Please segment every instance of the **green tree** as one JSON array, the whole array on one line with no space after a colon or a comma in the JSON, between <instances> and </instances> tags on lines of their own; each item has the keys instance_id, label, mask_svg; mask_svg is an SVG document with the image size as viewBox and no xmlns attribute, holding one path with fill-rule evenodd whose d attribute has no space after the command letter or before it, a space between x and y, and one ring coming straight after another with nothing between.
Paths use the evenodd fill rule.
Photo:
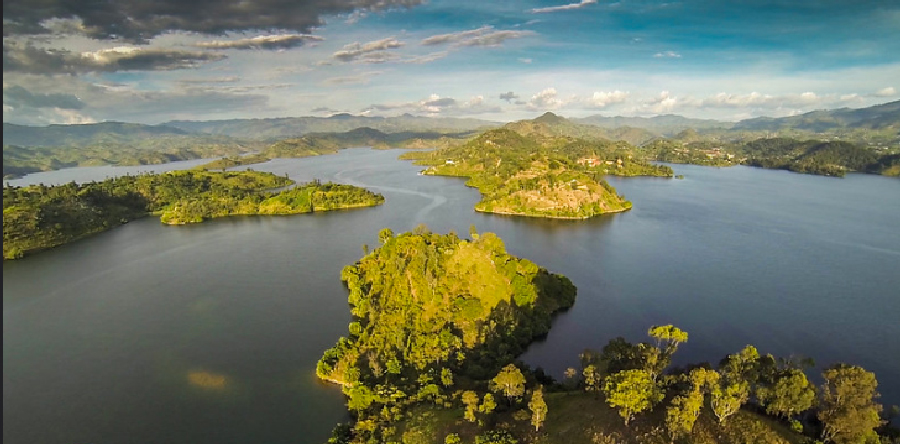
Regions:
<instances>
[{"instance_id":1,"label":"green tree","mask_svg":"<svg viewBox=\"0 0 900 444\"><path fill-rule=\"evenodd\" d=\"M877 381L874 373L869 372L860 367L840 364L825 371L822 375L825 381L821 389L821 397L818 415L824 426L822 435L825 440L839 444L856 444L864 442L875 434L874 429L882 424L880 416L882 406L875 401L879 396L877 390Z\"/></svg>"},{"instance_id":2,"label":"green tree","mask_svg":"<svg viewBox=\"0 0 900 444\"><path fill-rule=\"evenodd\" d=\"M394 235L393 231L389 228L383 228L379 233L379 240L382 245L383 245L394 236Z\"/></svg>"},{"instance_id":3,"label":"green tree","mask_svg":"<svg viewBox=\"0 0 900 444\"><path fill-rule=\"evenodd\" d=\"M715 371L702 368L698 368L690 371L689 378L692 388L686 393L675 397L666 412L666 424L669 434L673 441L679 437L690 434L704 404L705 392L709 391L711 385L718 381L719 375Z\"/></svg>"},{"instance_id":4,"label":"green tree","mask_svg":"<svg viewBox=\"0 0 900 444\"><path fill-rule=\"evenodd\" d=\"M724 424L729 417L739 411L742 405L746 403L750 394L750 384L742 379L729 377L724 374L712 388L710 402L713 412L718 419L720 423Z\"/></svg>"},{"instance_id":5,"label":"green tree","mask_svg":"<svg viewBox=\"0 0 900 444\"><path fill-rule=\"evenodd\" d=\"M471 390L463 391L462 400L466 408L464 414L464 419L471 422L475 422L476 418L475 413L478 407L478 401L479 401L477 393Z\"/></svg>"},{"instance_id":6,"label":"green tree","mask_svg":"<svg viewBox=\"0 0 900 444\"><path fill-rule=\"evenodd\" d=\"M489 415L493 412L496 407L496 403L492 394L488 393L484 395L481 405L479 407L479 411L485 415Z\"/></svg>"},{"instance_id":7,"label":"green tree","mask_svg":"<svg viewBox=\"0 0 900 444\"><path fill-rule=\"evenodd\" d=\"M664 393L653 379L652 375L646 370L624 370L607 377L603 388L608 404L612 407L618 409L625 422L626 427L636 414L648 410L663 399Z\"/></svg>"},{"instance_id":8,"label":"green tree","mask_svg":"<svg viewBox=\"0 0 900 444\"><path fill-rule=\"evenodd\" d=\"M789 419L796 413L809 409L814 403L816 399L815 386L809 382L805 374L800 369L789 369L778 376L773 386L762 385L757 388L757 396L761 403L766 406L767 413L781 415Z\"/></svg>"},{"instance_id":9,"label":"green tree","mask_svg":"<svg viewBox=\"0 0 900 444\"><path fill-rule=\"evenodd\" d=\"M673 355L681 343L687 342L688 338L687 332L671 325L665 325L661 326L654 326L648 329L648 336L656 340L656 347L646 346L642 347L645 361L645 367L651 374L655 381L662 372L670 365Z\"/></svg>"},{"instance_id":10,"label":"green tree","mask_svg":"<svg viewBox=\"0 0 900 444\"><path fill-rule=\"evenodd\" d=\"M536 432L542 426L548 411L547 405L543 398L542 388L539 387L532 392L532 396L528 406L532 413L531 423L535 428Z\"/></svg>"},{"instance_id":11,"label":"green tree","mask_svg":"<svg viewBox=\"0 0 900 444\"><path fill-rule=\"evenodd\" d=\"M509 364L500 371L490 382L490 389L495 392L500 392L512 403L513 399L518 397L525 393L525 378L521 371L513 364Z\"/></svg>"},{"instance_id":12,"label":"green tree","mask_svg":"<svg viewBox=\"0 0 900 444\"><path fill-rule=\"evenodd\" d=\"M585 391L590 392L599 392L601 388L602 376L597 369L595 365L591 364L584 368L583 373L583 378Z\"/></svg>"}]
</instances>

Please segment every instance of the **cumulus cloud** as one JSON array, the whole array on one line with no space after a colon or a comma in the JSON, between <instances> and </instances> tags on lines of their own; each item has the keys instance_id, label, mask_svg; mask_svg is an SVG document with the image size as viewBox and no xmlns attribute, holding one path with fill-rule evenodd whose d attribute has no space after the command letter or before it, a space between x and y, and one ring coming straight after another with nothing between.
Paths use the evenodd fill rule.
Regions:
<instances>
[{"instance_id":1,"label":"cumulus cloud","mask_svg":"<svg viewBox=\"0 0 900 444\"><path fill-rule=\"evenodd\" d=\"M629 98L630 93L617 90L610 92L604 92L602 91L594 92L592 96L585 101L589 107L602 108L612 104L622 103Z\"/></svg>"},{"instance_id":2,"label":"cumulus cloud","mask_svg":"<svg viewBox=\"0 0 900 444\"><path fill-rule=\"evenodd\" d=\"M199 42L195 46L208 49L236 49L240 50L255 49L287 49L302 45L310 41L323 41L324 37L308 34L281 34L277 35L263 35L255 37L232 40L216 40L205 42Z\"/></svg>"},{"instance_id":3,"label":"cumulus cloud","mask_svg":"<svg viewBox=\"0 0 900 444\"><path fill-rule=\"evenodd\" d=\"M502 93L498 97L502 100L504 100L509 103L515 99L518 99L519 97L515 92L509 91L510 92Z\"/></svg>"},{"instance_id":4,"label":"cumulus cloud","mask_svg":"<svg viewBox=\"0 0 900 444\"><path fill-rule=\"evenodd\" d=\"M526 106L530 109L534 110L547 109L556 109L562 107L566 102L558 97L558 93L556 89L552 87L549 87L531 97Z\"/></svg>"},{"instance_id":5,"label":"cumulus cloud","mask_svg":"<svg viewBox=\"0 0 900 444\"><path fill-rule=\"evenodd\" d=\"M39 48L30 44L20 45L12 43L3 46L3 72L22 72L38 74L53 73L71 73L149 70L165 70L194 68L202 63L221 60L227 57L222 55L200 52L130 46L119 46L109 49L76 53L70 51Z\"/></svg>"},{"instance_id":6,"label":"cumulus cloud","mask_svg":"<svg viewBox=\"0 0 900 444\"><path fill-rule=\"evenodd\" d=\"M168 31L183 31L207 34L222 34L228 31L284 30L306 33L323 23L322 16L349 13L356 11L410 7L420 4L422 0L326 0L285 2L281 0L220 0L213 3L178 0L129 0L85 1L50 0L42 1L37 8L32 0L8 0L4 2L4 35L49 32L44 24L47 19L80 17L82 23L80 30L86 35L93 38L118 38L142 42Z\"/></svg>"},{"instance_id":7,"label":"cumulus cloud","mask_svg":"<svg viewBox=\"0 0 900 444\"><path fill-rule=\"evenodd\" d=\"M671 112L678 102L677 98L670 95L669 91L661 91L657 97L644 103L644 107L648 109L652 112L658 114Z\"/></svg>"},{"instance_id":8,"label":"cumulus cloud","mask_svg":"<svg viewBox=\"0 0 900 444\"><path fill-rule=\"evenodd\" d=\"M870 94L870 97L886 98L893 97L897 95L897 90L893 87L885 87L874 93Z\"/></svg>"},{"instance_id":9,"label":"cumulus cloud","mask_svg":"<svg viewBox=\"0 0 900 444\"><path fill-rule=\"evenodd\" d=\"M452 44L456 46L497 46L502 44L505 40L520 38L528 36L535 35L535 31L525 30L503 30L495 31L493 27L489 26L484 26L480 28L453 33L434 35L422 40L421 44L427 46L435 45Z\"/></svg>"},{"instance_id":10,"label":"cumulus cloud","mask_svg":"<svg viewBox=\"0 0 900 444\"><path fill-rule=\"evenodd\" d=\"M593 4L597 3L597 0L582 0L577 3L573 3L550 7L538 8L534 8L529 11L535 13L548 13L566 10L578 9Z\"/></svg>"},{"instance_id":11,"label":"cumulus cloud","mask_svg":"<svg viewBox=\"0 0 900 444\"><path fill-rule=\"evenodd\" d=\"M356 42L346 45L340 50L333 53L332 58L343 62L358 61L365 63L381 63L391 60L395 60L400 57L386 51L404 46L405 43L400 41L393 37L388 38L377 40L362 44Z\"/></svg>"}]
</instances>

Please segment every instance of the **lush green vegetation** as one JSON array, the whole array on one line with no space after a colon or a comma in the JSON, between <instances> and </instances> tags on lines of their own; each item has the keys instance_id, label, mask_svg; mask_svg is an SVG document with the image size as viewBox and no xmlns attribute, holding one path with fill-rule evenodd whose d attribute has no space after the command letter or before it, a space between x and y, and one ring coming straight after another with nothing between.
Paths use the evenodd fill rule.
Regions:
<instances>
[{"instance_id":1,"label":"lush green vegetation","mask_svg":"<svg viewBox=\"0 0 900 444\"><path fill-rule=\"evenodd\" d=\"M728 166L742 164L766 168L790 170L795 172L843 177L847 172L863 172L876 174L893 175L900 173L900 156L844 141L799 140L790 138L761 138L745 142L726 143L703 140L688 141L663 139L654 141L643 147L648 157L656 160L673 163L682 163L717 166Z\"/></svg>"},{"instance_id":2,"label":"lush green vegetation","mask_svg":"<svg viewBox=\"0 0 900 444\"><path fill-rule=\"evenodd\" d=\"M266 214L290 214L377 205L383 202L383 197L358 187L314 182L279 192L265 191L293 184L288 178L261 172L211 172L195 170L171 172L157 175L124 176L99 182L53 186L4 187L3 248L4 259L15 259L36 251L61 245L94 233L101 232L151 213L159 213L162 223L173 224L196 223L207 219L235 215Z\"/></svg>"},{"instance_id":3,"label":"lush green vegetation","mask_svg":"<svg viewBox=\"0 0 900 444\"><path fill-rule=\"evenodd\" d=\"M219 170L223 171L229 168L238 166L260 164L272 160L263 154L256 153L240 156L231 156L218 159L196 167L196 169L205 170Z\"/></svg>"},{"instance_id":4,"label":"lush green vegetation","mask_svg":"<svg viewBox=\"0 0 900 444\"><path fill-rule=\"evenodd\" d=\"M567 279L550 274L533 263L507 255L500 240L491 233L479 235L472 230L472 241L461 240L454 234L436 235L423 228L396 236L387 228L379 234L383 245L341 273L350 291L349 301L353 317L347 337L325 353L317 368L319 377L342 385L354 423L337 426L329 443L396 443L423 444L460 443L711 444L788 443L881 444L897 442L897 431L884 425L875 375L857 366L838 364L823 370L821 387L816 387L806 376L811 360L783 359L761 354L750 345L712 365L705 363L672 369L671 362L680 345L688 341L688 333L668 324L648 329L649 341L634 344L617 337L601 349L582 352L580 369L570 368L561 383L514 360L532 338L547 332L552 312L572 305L575 290Z\"/></svg>"},{"instance_id":5,"label":"lush green vegetation","mask_svg":"<svg viewBox=\"0 0 900 444\"><path fill-rule=\"evenodd\" d=\"M352 431L358 442L391 440L393 424L402 419L409 408L421 404L451 407L465 396L462 389L480 390L504 364L511 362L535 338L548 333L552 314L573 305L576 289L566 277L553 274L531 262L508 255L502 241L492 233L479 234L472 232L473 240L464 240L454 234L438 235L421 226L413 232L395 236L388 228L380 233L381 246L341 272L349 290L349 301L353 317L347 337L325 352L317 367L319 377L342 385L348 397L348 405L358 419ZM488 395L477 400L481 412L489 416L492 403L507 404L509 399L494 400ZM515 397L518 376L512 375L508 381L497 380L508 397Z\"/></svg>"},{"instance_id":6,"label":"lush green vegetation","mask_svg":"<svg viewBox=\"0 0 900 444\"><path fill-rule=\"evenodd\" d=\"M586 218L605 213L623 211L631 208L631 203L622 198L602 177L607 174L626 175L650 175L672 177L672 169L666 166L648 164L635 160L626 142L595 141L539 136L524 136L510 129L498 129L485 132L465 144L427 152L406 153L400 158L416 160L418 164L429 166L422 174L468 177L467 185L478 188L483 199L474 208L479 211L527 216L561 218Z\"/></svg>"},{"instance_id":7,"label":"lush green vegetation","mask_svg":"<svg viewBox=\"0 0 900 444\"><path fill-rule=\"evenodd\" d=\"M162 164L176 161L239 155L260 149L266 146L257 142L244 142L225 137L182 135L162 135L151 138L138 138L127 136L106 134L89 140L49 146L33 146L3 145L3 175L5 179L20 177L25 174L40 171L46 171L78 166L119 165L145 165Z\"/></svg>"}]
</instances>

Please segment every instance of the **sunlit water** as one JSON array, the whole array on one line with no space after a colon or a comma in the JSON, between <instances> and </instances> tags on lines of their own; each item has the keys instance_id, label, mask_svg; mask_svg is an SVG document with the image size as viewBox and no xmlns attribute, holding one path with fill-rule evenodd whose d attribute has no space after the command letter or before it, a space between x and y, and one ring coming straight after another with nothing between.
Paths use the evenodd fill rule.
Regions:
<instances>
[{"instance_id":1,"label":"sunlit water","mask_svg":"<svg viewBox=\"0 0 900 444\"><path fill-rule=\"evenodd\" d=\"M690 332L690 341L679 350L677 362L716 361L748 344L778 355L798 354L815 358L820 367L839 361L855 363L877 373L885 404L900 404L900 180L858 175L837 179L741 167L725 169L674 165L685 180L634 178L609 180L634 203L633 211L579 222L491 216L472 211L479 194L460 179L418 176L416 166L396 159L400 152L356 149L316 158L276 160L249 168L283 174L304 182L314 178L364 186L386 195L383 207L284 217L238 217L184 227L168 227L149 217L102 234L25 259L3 263L3 437L5 443L323 443L335 423L346 419L340 390L315 381L315 360L346 331L349 315L339 269L361 257L363 244L375 246L380 228L406 231L423 222L438 233L453 230L466 237L470 224L503 237L509 251L571 278L580 291L574 308L557 318L547 341L533 345L522 359L559 377L585 347L600 347L617 335L638 342L651 324L672 323ZM29 176L10 184L103 180L107 176L139 172L132 167L75 168ZM144 167L155 172L201 164L202 160Z\"/></svg>"}]
</instances>

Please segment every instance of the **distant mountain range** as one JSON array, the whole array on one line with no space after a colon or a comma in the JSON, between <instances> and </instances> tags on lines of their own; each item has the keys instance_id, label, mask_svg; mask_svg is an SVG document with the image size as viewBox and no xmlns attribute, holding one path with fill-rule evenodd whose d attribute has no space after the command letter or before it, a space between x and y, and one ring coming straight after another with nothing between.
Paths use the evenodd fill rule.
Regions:
<instances>
[{"instance_id":1,"label":"distant mountain range","mask_svg":"<svg viewBox=\"0 0 900 444\"><path fill-rule=\"evenodd\" d=\"M67 144L76 144L95 141L99 138L113 136L126 136L132 138L167 136L179 136L190 135L188 131L168 126L113 122L106 122L94 124L62 125L52 125L44 127L36 127L6 123L3 123L3 144L8 145L35 146L53 146Z\"/></svg>"},{"instance_id":2,"label":"distant mountain range","mask_svg":"<svg viewBox=\"0 0 900 444\"><path fill-rule=\"evenodd\" d=\"M831 110L820 110L794 116L779 118L770 118L764 117L742 120L734 125L735 129L776 131L786 129L796 129L817 132L825 132L837 128L886 129L900 129L900 100L888 103L860 109L843 108Z\"/></svg>"},{"instance_id":3,"label":"distant mountain range","mask_svg":"<svg viewBox=\"0 0 900 444\"><path fill-rule=\"evenodd\" d=\"M116 140L117 136L138 139L165 136L209 136L250 140L275 140L298 137L312 133L342 133L361 128L369 128L384 134L409 133L439 133L457 136L466 133L500 127L502 123L470 118L441 118L419 117L407 114L396 117L364 117L347 114L339 114L329 117L308 117L198 121L172 121L159 125L148 125L112 122L77 125L55 125L36 127L3 123L4 144L37 146L91 143L106 139ZM668 115L647 118L639 117L613 117L595 116L567 119L552 113L547 113L535 119L513 122L505 125L523 134L541 133L545 135L622 140L637 144L660 137L679 137L685 134L693 135L714 134L726 138L733 134L768 132L820 133L825 134L855 130L876 131L894 141L900 126L900 100L866 108L821 110L790 117L746 119L736 123ZM384 138L383 134L376 134L376 139Z\"/></svg>"},{"instance_id":4,"label":"distant mountain range","mask_svg":"<svg viewBox=\"0 0 900 444\"><path fill-rule=\"evenodd\" d=\"M500 123L485 120L465 118L441 118L419 117L408 114L395 117L365 117L346 114L337 114L330 117L305 117L258 119L244 119L201 121L171 121L163 124L170 127L197 133L224 135L247 139L280 139L300 136L310 133L333 133L344 132L359 128L370 128L387 133L410 132L421 132L457 133L498 127Z\"/></svg>"}]
</instances>

